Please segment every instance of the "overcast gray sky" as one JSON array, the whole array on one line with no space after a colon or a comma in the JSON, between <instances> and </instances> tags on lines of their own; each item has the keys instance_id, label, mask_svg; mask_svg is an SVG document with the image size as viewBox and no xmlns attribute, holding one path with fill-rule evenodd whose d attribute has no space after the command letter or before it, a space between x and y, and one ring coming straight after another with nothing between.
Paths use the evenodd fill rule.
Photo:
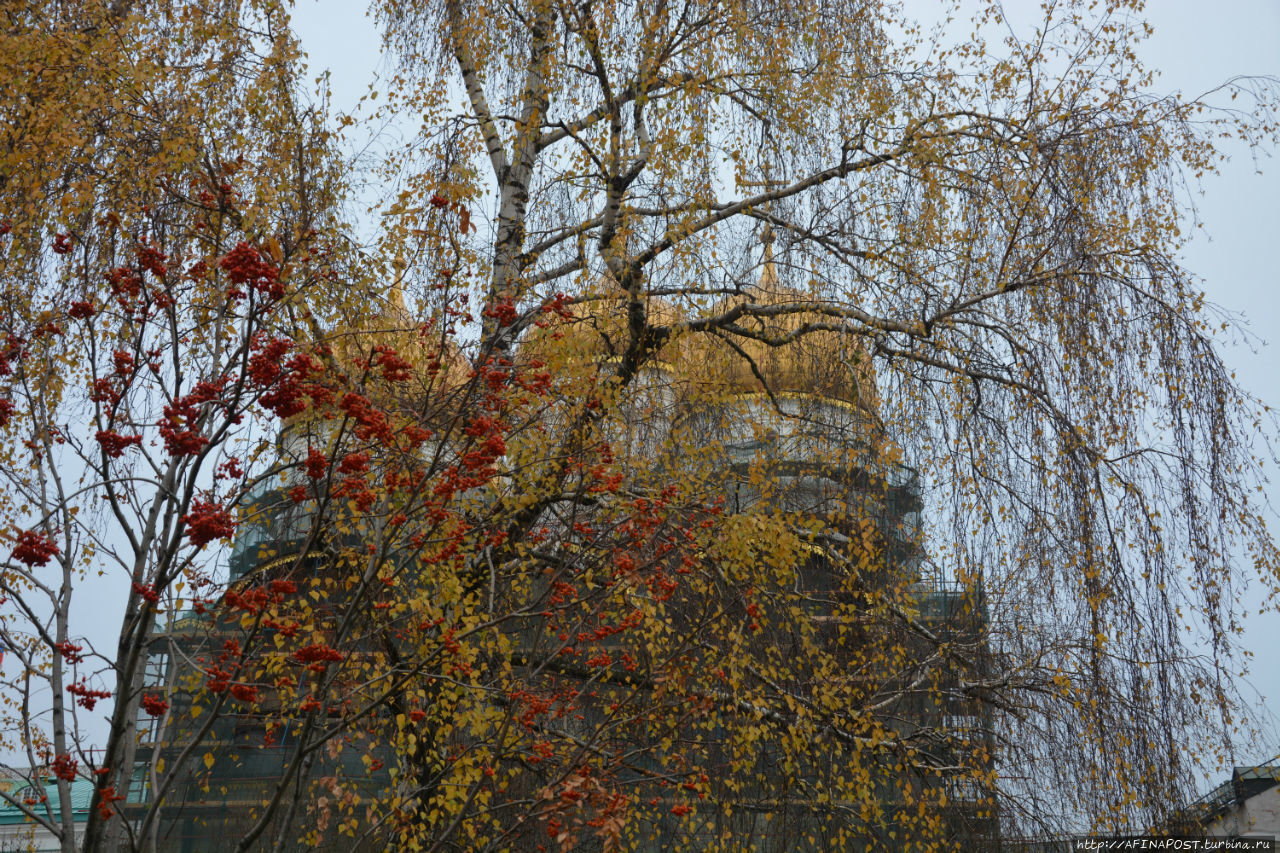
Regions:
<instances>
[{"instance_id":1,"label":"overcast gray sky","mask_svg":"<svg viewBox=\"0 0 1280 853\"><path fill-rule=\"evenodd\" d=\"M1226 347L1224 356L1245 387L1273 406L1280 405L1280 281L1277 253L1280 239L1280 151L1256 162L1244 146L1236 146L1221 175L1204 180L1199 210L1204 226L1186 249L1186 266L1204 280L1203 287L1210 299L1228 311L1241 313L1246 327L1260 339L1256 350L1241 345ZM1280 0L1225 0L1214 5L1180 0L1157 0L1148 4L1148 15L1156 30L1146 52L1147 63L1162 71L1161 88L1197 95L1236 75L1280 75ZM1274 711L1280 710L1280 615L1273 609L1259 615L1264 600L1256 586L1247 598L1251 611L1243 644L1255 653L1249 680ZM1280 722L1273 716L1268 741L1240 751L1239 760L1251 762L1265 760L1280 751ZM1280 507L1280 477L1271 464L1270 496L1273 507ZM1272 529L1280 535L1273 511Z\"/></svg>"},{"instance_id":2,"label":"overcast gray sky","mask_svg":"<svg viewBox=\"0 0 1280 853\"><path fill-rule=\"evenodd\" d=\"M1236 145L1220 176L1205 178L1198 204L1203 226L1185 252L1186 266L1201 278L1211 301L1242 318L1246 328L1259 338L1257 351L1241 345L1225 346L1224 355L1246 388L1272 405L1280 405L1280 299L1276 254L1280 246L1280 159L1263 153L1256 162L1251 151ZM1156 31L1144 50L1146 64L1161 71L1156 91L1199 95L1238 75L1280 75L1280 0L1221 0L1212 6L1200 0L1150 0L1146 14ZM351 110L365 92L380 64L378 34L360 4L347 0L298 0L293 19L314 73L329 69L335 109ZM1272 708L1280 708L1280 620L1277 612L1258 613L1264 602L1255 583L1247 601L1251 613L1244 642L1255 654L1249 681L1257 692L1256 701L1270 696ZM1239 762L1263 761L1280 751L1280 721L1273 716L1267 738L1258 744L1240 744ZM1280 506L1280 477L1273 472L1270 493L1273 506ZM1010 9L1031 5L1031 0L1007 3ZM1280 531L1280 518L1274 518L1273 530Z\"/></svg>"}]
</instances>

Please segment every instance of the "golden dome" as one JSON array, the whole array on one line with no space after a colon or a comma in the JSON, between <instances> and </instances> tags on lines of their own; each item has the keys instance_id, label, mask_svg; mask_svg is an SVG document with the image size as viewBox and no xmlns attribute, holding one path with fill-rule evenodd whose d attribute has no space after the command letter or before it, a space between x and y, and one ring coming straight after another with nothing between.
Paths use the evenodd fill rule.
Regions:
<instances>
[{"instance_id":1,"label":"golden dome","mask_svg":"<svg viewBox=\"0 0 1280 853\"><path fill-rule=\"evenodd\" d=\"M608 277L600 279L596 288L581 294L572 309L573 320L553 320L543 328L534 328L527 333L521 347L521 354L551 363L598 364L621 358L630 343L628 303L626 296ZM677 308L661 298L643 295L646 323L651 327L670 325L685 319ZM658 352L658 361L665 364L678 361L678 344L667 340Z\"/></svg>"},{"instance_id":2,"label":"golden dome","mask_svg":"<svg viewBox=\"0 0 1280 853\"><path fill-rule=\"evenodd\" d=\"M332 417L332 408L346 390L359 390L380 406L418 411L426 396L439 397L465 384L471 378L471 367L453 339L443 334L436 325L425 323L407 307L399 279L400 268L397 264L397 276L385 299L371 299L349 306L325 328L312 320L314 341L308 349L318 370L311 378L337 395L284 419L284 428L302 432Z\"/></svg>"},{"instance_id":3,"label":"golden dome","mask_svg":"<svg viewBox=\"0 0 1280 853\"><path fill-rule=\"evenodd\" d=\"M658 366L677 384L699 397L763 393L803 395L851 404L864 415L878 421L879 401L874 371L864 343L858 336L835 330L805 331L806 323L832 323L834 319L811 311L797 311L769 317L743 316L734 323L749 336L726 332L722 335L708 333L682 336L665 341L657 355ZM630 340L626 296L607 277L599 280L595 289L584 293L574 307L574 319L530 331L522 344L521 355L542 360L572 375L622 357ZM766 234L764 264L759 283L744 293L712 307L715 316L742 305L785 308L788 304L809 306L826 300L781 284L773 259L771 243ZM664 299L645 296L646 320L651 327L680 324L687 316Z\"/></svg>"},{"instance_id":4,"label":"golden dome","mask_svg":"<svg viewBox=\"0 0 1280 853\"><path fill-rule=\"evenodd\" d=\"M748 335L725 334L725 338L705 336L704 353L691 359L728 393L753 393L796 394L838 400L851 404L873 419L878 419L879 401L874 371L864 342L856 335L831 329L805 331L807 324L832 324L840 321L815 312L799 310L770 316L742 316L734 323ZM766 233L764 263L759 283L747 291L713 307L714 314L722 314L740 306L772 307L807 306L831 301L781 284L772 255L771 239Z\"/></svg>"}]
</instances>

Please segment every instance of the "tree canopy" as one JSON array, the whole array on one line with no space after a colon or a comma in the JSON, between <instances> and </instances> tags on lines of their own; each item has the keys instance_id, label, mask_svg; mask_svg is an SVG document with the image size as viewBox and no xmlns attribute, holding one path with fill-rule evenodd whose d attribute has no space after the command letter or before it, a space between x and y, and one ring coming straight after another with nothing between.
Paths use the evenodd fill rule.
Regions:
<instances>
[{"instance_id":1,"label":"tree canopy","mask_svg":"<svg viewBox=\"0 0 1280 853\"><path fill-rule=\"evenodd\" d=\"M1225 369L1214 334L1222 321L1178 261L1189 185L1216 167L1222 134L1276 144L1275 81L1235 80L1239 112L1154 92L1136 49L1146 32L1137 2L1047 4L1029 36L1009 35L999 3L975 9L971 23L923 30L889 3L385 0L372 5L397 68L374 119L413 128L379 163L345 163L332 128L350 123L308 103L285 7L277 3L85 2L55 7L13 0L0 46L0 266L6 307L0 363L3 745L37 786L0 795L61 841L63 849L420 849L961 849L987 838L1166 829L1193 789L1192 771L1222 761L1251 724L1234 691L1242 584L1277 586L1277 554L1257 491L1274 422ZM350 190L363 166L381 189L372 237L361 244ZM82 842L73 832L72 788L87 780L95 792Z\"/></svg>"}]
</instances>

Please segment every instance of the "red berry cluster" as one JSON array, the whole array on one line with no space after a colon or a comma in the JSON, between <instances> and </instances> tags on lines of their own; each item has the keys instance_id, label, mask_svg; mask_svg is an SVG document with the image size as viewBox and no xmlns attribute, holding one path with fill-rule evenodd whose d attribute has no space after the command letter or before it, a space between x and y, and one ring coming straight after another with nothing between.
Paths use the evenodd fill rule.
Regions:
<instances>
[{"instance_id":1,"label":"red berry cluster","mask_svg":"<svg viewBox=\"0 0 1280 853\"><path fill-rule=\"evenodd\" d=\"M235 523L229 511L220 505L210 501L194 500L191 506L191 511L181 517L180 521L187 526L187 533L191 542L197 546L202 546L216 539L229 538L235 533Z\"/></svg>"},{"instance_id":2,"label":"red berry cluster","mask_svg":"<svg viewBox=\"0 0 1280 853\"><path fill-rule=\"evenodd\" d=\"M22 531L17 538L17 544L11 553L11 559L22 563L30 567L47 565L53 557L60 553L59 547L53 542L52 538L43 533L36 531Z\"/></svg>"},{"instance_id":3,"label":"red berry cluster","mask_svg":"<svg viewBox=\"0 0 1280 853\"><path fill-rule=\"evenodd\" d=\"M284 285L279 279L279 272L261 256L259 251L241 240L219 263L219 266L225 271L234 288L228 291L230 298L244 298L245 292L238 285L249 285L259 292L268 296L275 301L284 297Z\"/></svg>"},{"instance_id":4,"label":"red berry cluster","mask_svg":"<svg viewBox=\"0 0 1280 853\"><path fill-rule=\"evenodd\" d=\"M158 717L163 715L169 708L169 704L160 694L144 694L141 700L141 705L144 711L149 715L153 717Z\"/></svg>"},{"instance_id":5,"label":"red berry cluster","mask_svg":"<svg viewBox=\"0 0 1280 853\"><path fill-rule=\"evenodd\" d=\"M69 782L74 781L78 767L78 762L70 757L68 754L58 754L51 764L50 768L56 778Z\"/></svg>"}]
</instances>

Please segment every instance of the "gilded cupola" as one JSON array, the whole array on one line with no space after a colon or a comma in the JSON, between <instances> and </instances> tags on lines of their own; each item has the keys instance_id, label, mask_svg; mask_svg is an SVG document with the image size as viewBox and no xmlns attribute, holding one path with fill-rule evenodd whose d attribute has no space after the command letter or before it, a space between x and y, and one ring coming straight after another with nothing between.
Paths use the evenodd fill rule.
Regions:
<instances>
[{"instance_id":1,"label":"gilded cupola","mask_svg":"<svg viewBox=\"0 0 1280 853\"><path fill-rule=\"evenodd\" d=\"M694 362L729 393L752 394L766 392L838 400L853 406L872 421L878 421L879 400L874 371L864 342L856 335L841 329L840 318L810 309L830 301L833 309L838 304L816 293L806 293L781 283L773 253L772 234L766 231L761 275L756 285L712 308L713 315L726 315L741 307L743 312L732 324L721 336L704 336L704 352L694 358Z\"/></svg>"}]
</instances>

